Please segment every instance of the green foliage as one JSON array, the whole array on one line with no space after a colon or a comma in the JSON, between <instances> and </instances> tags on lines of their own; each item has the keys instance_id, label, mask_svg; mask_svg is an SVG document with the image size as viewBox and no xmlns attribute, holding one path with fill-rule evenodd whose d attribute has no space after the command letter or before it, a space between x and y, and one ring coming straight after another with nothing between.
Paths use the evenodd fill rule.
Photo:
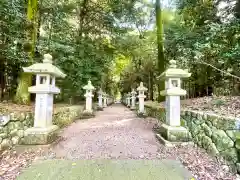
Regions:
<instances>
[{"instance_id":1,"label":"green foliage","mask_svg":"<svg viewBox=\"0 0 240 180\"><path fill-rule=\"evenodd\" d=\"M216 99L212 100L211 104L217 107L219 107L225 105L225 101L221 99Z\"/></svg>"}]
</instances>

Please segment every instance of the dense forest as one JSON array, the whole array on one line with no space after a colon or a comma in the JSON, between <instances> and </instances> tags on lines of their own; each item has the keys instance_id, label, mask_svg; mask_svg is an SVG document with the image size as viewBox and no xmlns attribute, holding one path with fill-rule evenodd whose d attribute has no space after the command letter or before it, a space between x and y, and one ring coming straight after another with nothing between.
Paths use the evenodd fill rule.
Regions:
<instances>
[{"instance_id":1,"label":"dense forest","mask_svg":"<svg viewBox=\"0 0 240 180\"><path fill-rule=\"evenodd\" d=\"M67 75L65 79L59 79L57 83L63 92L56 97L56 101L80 101L83 97L84 92L82 88L90 78L96 88L101 88L108 93L114 95L120 92L122 95L137 87L142 80L149 90L147 99L162 101L158 91L164 88L162 83L157 81L157 77L167 68L169 60L175 59L179 67L189 70L192 74L191 78L184 82L184 88L188 90L188 97L196 97L210 95L240 95L240 0L234 1L216 0L177 0L173 1L147 0L97 0L54 0L50 1L42 0L1 0L0 5L1 18L0 63L1 100L11 100L20 104L28 104L31 99L27 88L35 82L34 77L22 72L22 68L41 61L45 53L49 53L53 56L54 64L62 69Z\"/></svg>"}]
</instances>

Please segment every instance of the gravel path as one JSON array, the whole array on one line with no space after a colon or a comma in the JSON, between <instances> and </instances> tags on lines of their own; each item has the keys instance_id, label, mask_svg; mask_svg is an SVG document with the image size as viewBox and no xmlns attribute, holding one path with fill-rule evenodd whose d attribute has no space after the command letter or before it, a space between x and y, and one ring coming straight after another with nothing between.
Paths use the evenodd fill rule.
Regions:
<instances>
[{"instance_id":1,"label":"gravel path","mask_svg":"<svg viewBox=\"0 0 240 180\"><path fill-rule=\"evenodd\" d=\"M86 159L99 158L124 159L128 158L135 159L145 158L152 159L156 158L158 154L159 145L156 140L152 129L154 122L149 122L142 119L136 117L135 113L120 105L114 105L104 109L104 111L97 112L96 117L85 121L78 121L67 128L63 131L62 135L63 139L53 150L56 154L56 157L72 159Z\"/></svg>"},{"instance_id":2,"label":"gravel path","mask_svg":"<svg viewBox=\"0 0 240 180\"><path fill-rule=\"evenodd\" d=\"M11 151L7 151L2 154L0 158L0 180L14 180L21 172L23 168L31 165L33 161L40 161L44 159L56 159L52 161L63 159L75 160L88 159L92 160L97 159L114 159L118 160L127 159L135 159L152 160L165 159L178 160L199 180L240 180L240 178L230 172L228 166L222 161L209 156L204 150L195 146L187 146L183 147L167 148L160 144L158 142L152 130L156 120L152 118L143 119L136 117L135 113L120 104L116 104L106 108L102 111L96 113L96 117L90 119L77 121L62 131L61 135L62 137L58 143L47 151L37 150L28 151L17 154Z\"/></svg>"},{"instance_id":3,"label":"gravel path","mask_svg":"<svg viewBox=\"0 0 240 180\"><path fill-rule=\"evenodd\" d=\"M80 120L63 130L62 136L63 140L56 145L53 149L56 158L73 159L166 159L179 160L187 169L191 171L194 176L199 180L237 180L236 176L230 172L228 166L221 160L217 160L209 155L202 149L195 146L187 146L183 147L167 148L160 144L158 142L153 132L152 128L156 123L156 119L150 118L142 119L137 117L134 112L131 111L127 108L120 104L117 104L106 108L102 111L96 113L96 117L85 121Z\"/></svg>"}]
</instances>

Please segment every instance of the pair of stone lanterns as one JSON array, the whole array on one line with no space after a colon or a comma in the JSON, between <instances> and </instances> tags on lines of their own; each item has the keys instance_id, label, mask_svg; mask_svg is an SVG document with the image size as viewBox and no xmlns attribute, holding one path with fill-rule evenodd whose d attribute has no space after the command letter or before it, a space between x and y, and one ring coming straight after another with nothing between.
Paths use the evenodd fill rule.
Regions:
<instances>
[{"instance_id":1,"label":"pair of stone lanterns","mask_svg":"<svg viewBox=\"0 0 240 180\"><path fill-rule=\"evenodd\" d=\"M107 93L103 92L101 88L100 89L98 92L98 110L104 110L102 109L108 106L108 105L112 103L112 99Z\"/></svg>"},{"instance_id":2,"label":"pair of stone lanterns","mask_svg":"<svg viewBox=\"0 0 240 180\"><path fill-rule=\"evenodd\" d=\"M143 86L143 82L141 82L139 87L137 88L138 94L138 96L137 96L139 100L139 108L138 113L139 115L143 115L145 113L144 106L144 100L146 97L144 94L145 91L147 91L147 88ZM133 89L132 91L128 93L126 97L126 102L128 108L129 106L131 110L135 110L136 108L136 98L137 92Z\"/></svg>"},{"instance_id":3,"label":"pair of stone lanterns","mask_svg":"<svg viewBox=\"0 0 240 180\"><path fill-rule=\"evenodd\" d=\"M25 130L24 139L24 144L46 144L50 143L56 139L57 135L58 126L53 125L52 121L53 113L53 98L54 94L60 94L60 89L55 86L55 80L57 77L64 78L66 75L58 68L52 64L52 56L49 54L44 54L44 58L42 63L36 63L28 67L23 68L24 72L27 73L36 74L36 85L28 88L29 92L36 94L35 106L34 121L34 126ZM85 96L86 98L86 106L83 114L91 115L93 114L92 101L93 93L92 93L95 88L92 85L90 80L87 85L82 88L86 90ZM105 97L103 106L107 106L107 101Z\"/></svg>"}]
</instances>

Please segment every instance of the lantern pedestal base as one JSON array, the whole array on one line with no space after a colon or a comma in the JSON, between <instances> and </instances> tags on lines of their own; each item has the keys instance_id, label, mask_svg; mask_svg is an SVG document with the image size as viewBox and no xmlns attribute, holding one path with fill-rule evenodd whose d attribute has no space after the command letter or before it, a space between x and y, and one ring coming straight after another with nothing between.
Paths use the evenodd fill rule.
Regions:
<instances>
[{"instance_id":1,"label":"lantern pedestal base","mask_svg":"<svg viewBox=\"0 0 240 180\"><path fill-rule=\"evenodd\" d=\"M49 144L56 140L58 135L58 126L54 125L44 128L41 128L33 127L26 130L25 129L23 141L21 144L32 145L40 145Z\"/></svg>"},{"instance_id":2,"label":"lantern pedestal base","mask_svg":"<svg viewBox=\"0 0 240 180\"><path fill-rule=\"evenodd\" d=\"M146 118L147 117L146 113L145 113L138 111L137 114L138 117L142 118Z\"/></svg>"},{"instance_id":3,"label":"lantern pedestal base","mask_svg":"<svg viewBox=\"0 0 240 180\"><path fill-rule=\"evenodd\" d=\"M97 109L99 111L103 111L103 107L98 106Z\"/></svg>"},{"instance_id":4,"label":"lantern pedestal base","mask_svg":"<svg viewBox=\"0 0 240 180\"><path fill-rule=\"evenodd\" d=\"M135 109L136 111L136 107L130 107L130 110L134 111Z\"/></svg>"},{"instance_id":5,"label":"lantern pedestal base","mask_svg":"<svg viewBox=\"0 0 240 180\"><path fill-rule=\"evenodd\" d=\"M93 110L89 111L90 110L84 110L82 115L81 119L86 119L91 118L95 116Z\"/></svg>"},{"instance_id":6,"label":"lantern pedestal base","mask_svg":"<svg viewBox=\"0 0 240 180\"><path fill-rule=\"evenodd\" d=\"M172 142L187 142L191 140L189 132L185 127L178 126L178 127L171 126L164 124L162 124L157 131L158 131L159 134L166 140Z\"/></svg>"}]
</instances>

